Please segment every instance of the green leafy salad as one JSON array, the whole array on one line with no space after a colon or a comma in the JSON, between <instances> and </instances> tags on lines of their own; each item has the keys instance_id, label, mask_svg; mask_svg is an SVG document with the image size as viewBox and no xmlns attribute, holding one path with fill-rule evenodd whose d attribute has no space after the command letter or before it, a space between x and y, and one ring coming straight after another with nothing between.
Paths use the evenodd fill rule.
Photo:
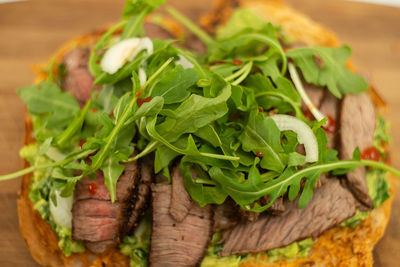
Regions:
<instances>
[{"instance_id":1,"label":"green leafy salad","mask_svg":"<svg viewBox=\"0 0 400 267\"><path fill-rule=\"evenodd\" d=\"M287 195L290 201L299 198L299 208L304 208L311 199L316 182L323 173L342 175L360 166L369 166L368 181L376 207L388 197L388 186L383 177L389 171L400 177L400 172L380 161L361 159L359 150L355 149L353 159L339 160L336 150L327 148L327 139L324 127L328 119L314 107L310 109L315 119L306 117L300 101L308 101L300 76L308 83L325 87L337 98L366 91L369 86L362 77L348 70L345 65L351 54L349 46L335 47L304 47L284 50L281 41L287 39L280 28L264 21L248 10L238 9L224 26L219 28L215 37L210 36L172 8L166 8L169 13L197 36L207 47L206 54L199 54L177 45L178 40L148 39L143 28L144 18L165 1L162 0L128 0L121 21L105 32L92 49L88 65L99 90L92 90L90 99L83 106L70 94L62 90L56 62L49 67L48 79L37 84L19 88L17 93L25 102L33 123L33 134L37 142L22 149L21 156L29 161L30 167L12 174L0 176L0 180L12 179L33 172L30 197L36 210L51 224L60 237L60 247L66 255L83 251L83 245L72 241L70 223L51 211L51 207L64 199L72 198L76 183L86 176L93 177L98 170L102 172L113 203L116 199L116 184L127 163L151 154L154 160L154 173L161 173L170 180L171 162L178 162L184 175L184 185L191 198L201 206L219 204L230 198L244 211L262 212L269 208L277 198ZM149 226L141 225L134 236L126 237L121 246L121 252L132 257L132 266L145 266L148 250ZM268 255L275 257L302 256L312 242L295 243L285 253L275 250ZM204 262L217 255L218 249L211 245ZM386 134L381 132L377 145L386 142ZM304 144L305 154L298 153L296 147ZM236 266L241 258L232 257L233 264L224 266ZM259 199L267 196L270 201L261 205ZM196 178L190 170L196 170ZM323 62L322 67L315 59Z\"/></svg>"}]
</instances>

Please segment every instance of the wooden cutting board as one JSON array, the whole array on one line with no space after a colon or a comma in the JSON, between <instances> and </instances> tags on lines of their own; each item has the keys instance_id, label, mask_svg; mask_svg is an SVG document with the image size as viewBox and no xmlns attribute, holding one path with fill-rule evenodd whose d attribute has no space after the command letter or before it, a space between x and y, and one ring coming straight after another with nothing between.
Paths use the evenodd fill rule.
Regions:
<instances>
[{"instance_id":1,"label":"wooden cutting board","mask_svg":"<svg viewBox=\"0 0 400 267\"><path fill-rule=\"evenodd\" d=\"M46 60L63 43L76 36L110 24L118 20L124 3L124 0L34 0L0 5L0 173L7 173L18 170L22 165L18 153L23 135L24 105L15 93L16 88L32 83L34 76L30 70L31 65ZM372 82L391 107L389 117L392 123L392 159L394 166L400 169L400 89L400 9L364 4L339 1L297 0L287 1L296 8L337 32L343 42L349 44L353 49L355 62L360 72ZM0 183L0 266L38 266L31 257L19 232L17 216L16 201L20 183L19 179ZM386 233L374 252L376 266L399 266L400 254L400 197L396 197L391 219ZM193 1L177 0L170 0L169 3L177 7L193 19L210 9L212 0Z\"/></svg>"}]
</instances>

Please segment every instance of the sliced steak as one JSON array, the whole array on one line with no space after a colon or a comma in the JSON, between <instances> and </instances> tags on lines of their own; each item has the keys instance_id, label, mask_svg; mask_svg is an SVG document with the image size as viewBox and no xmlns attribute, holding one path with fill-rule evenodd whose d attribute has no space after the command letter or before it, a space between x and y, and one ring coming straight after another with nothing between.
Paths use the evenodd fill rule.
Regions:
<instances>
[{"instance_id":1,"label":"sliced steak","mask_svg":"<svg viewBox=\"0 0 400 267\"><path fill-rule=\"evenodd\" d=\"M354 149L355 150L358 146L361 151L372 146L376 124L376 115L374 106L367 93L355 95L346 95L343 100L341 109L340 122L340 159L347 159L352 158ZM363 203L366 207L373 208L373 204L372 200L368 194L368 189L366 179L366 171L365 167L360 167L355 170L347 174L347 181L349 187L359 201Z\"/></svg>"},{"instance_id":2,"label":"sliced steak","mask_svg":"<svg viewBox=\"0 0 400 267\"><path fill-rule=\"evenodd\" d=\"M308 237L316 237L328 229L333 227L348 218L354 215L356 210L356 201L352 194L345 188L341 186L340 182L336 179L329 179L329 181L316 190L312 199L304 209L297 209L297 201L290 202L286 202L286 212L281 216L274 216L267 214L262 214L256 222L248 223L240 223L230 232L224 244L221 255L226 256L233 254L244 254L263 251L285 246Z\"/></svg>"},{"instance_id":3,"label":"sliced steak","mask_svg":"<svg viewBox=\"0 0 400 267\"><path fill-rule=\"evenodd\" d=\"M164 184L157 184L152 186L153 223L152 230L151 244L149 261L151 267L182 267L186 266L190 267L198 265L204 257L212 231L212 217L211 210L209 206L203 208L193 202L187 215L182 222L176 222L171 216L169 212L171 203L172 193L172 186Z\"/></svg>"},{"instance_id":4,"label":"sliced steak","mask_svg":"<svg viewBox=\"0 0 400 267\"><path fill-rule=\"evenodd\" d=\"M117 182L117 200L112 204L110 195L104 183L104 177L101 172L97 172L96 178L92 179L85 177L78 183L74 192L74 202L72 210L72 239L79 240L83 241L86 247L93 252L99 253L117 245L122 235L126 232L127 228L128 219L132 209L131 200L131 196L133 195L135 186L138 182L139 178L137 162L133 162L125 165L125 170Z\"/></svg>"},{"instance_id":5,"label":"sliced steak","mask_svg":"<svg viewBox=\"0 0 400 267\"><path fill-rule=\"evenodd\" d=\"M192 201L187 191L185 190L183 182L183 175L179 167L177 165L172 172L172 195L170 209L170 213L173 218L178 222L182 222L188 213L192 205Z\"/></svg>"},{"instance_id":6,"label":"sliced steak","mask_svg":"<svg viewBox=\"0 0 400 267\"><path fill-rule=\"evenodd\" d=\"M213 231L216 232L233 228L239 221L239 214L237 210L236 204L230 199L227 199L223 204L214 206L214 210L213 221L214 219Z\"/></svg>"},{"instance_id":7,"label":"sliced steak","mask_svg":"<svg viewBox=\"0 0 400 267\"><path fill-rule=\"evenodd\" d=\"M147 157L140 161L140 179L138 187L137 185L137 190L131 200L133 208L132 212L129 218L127 229L127 233L131 233L134 228L135 228L137 223L139 219L143 214L149 202L150 198L150 186L153 180L153 159Z\"/></svg>"},{"instance_id":8,"label":"sliced steak","mask_svg":"<svg viewBox=\"0 0 400 267\"><path fill-rule=\"evenodd\" d=\"M325 128L325 131L327 135L328 141L328 147L333 149L336 145L336 136L337 134L336 123L338 119L339 103L340 103L339 99L334 96L329 90L325 90L325 94L323 99L321 103L320 110L328 119L328 124Z\"/></svg>"},{"instance_id":9,"label":"sliced steak","mask_svg":"<svg viewBox=\"0 0 400 267\"><path fill-rule=\"evenodd\" d=\"M63 63L66 70L66 74L63 80L63 89L71 93L78 101L82 105L90 99L91 90L94 89L100 90L100 87L94 85L94 80L88 68L88 64L90 53L89 48L81 47L77 47L66 54L63 59Z\"/></svg>"}]
</instances>

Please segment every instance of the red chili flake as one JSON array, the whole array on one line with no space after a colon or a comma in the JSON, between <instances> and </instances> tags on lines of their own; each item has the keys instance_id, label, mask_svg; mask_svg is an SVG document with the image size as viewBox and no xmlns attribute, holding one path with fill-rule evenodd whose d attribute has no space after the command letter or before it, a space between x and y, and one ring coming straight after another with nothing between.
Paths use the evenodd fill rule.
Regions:
<instances>
[{"instance_id":1,"label":"red chili flake","mask_svg":"<svg viewBox=\"0 0 400 267\"><path fill-rule=\"evenodd\" d=\"M326 125L323 127L326 133L331 134L333 134L335 132L336 128L336 120L331 116L329 115L327 116L328 120L327 125Z\"/></svg>"},{"instance_id":2,"label":"red chili flake","mask_svg":"<svg viewBox=\"0 0 400 267\"><path fill-rule=\"evenodd\" d=\"M269 109L268 113L270 116L273 115L277 114L277 111L274 109L270 110Z\"/></svg>"},{"instance_id":3,"label":"red chili flake","mask_svg":"<svg viewBox=\"0 0 400 267\"><path fill-rule=\"evenodd\" d=\"M361 154L361 158L367 160L379 161L381 157L380 153L378 149L374 147L371 147L364 149Z\"/></svg>"},{"instance_id":4,"label":"red chili flake","mask_svg":"<svg viewBox=\"0 0 400 267\"><path fill-rule=\"evenodd\" d=\"M137 92L136 97L139 98L143 92L143 89L141 89Z\"/></svg>"},{"instance_id":5,"label":"red chili flake","mask_svg":"<svg viewBox=\"0 0 400 267\"><path fill-rule=\"evenodd\" d=\"M109 113L111 117L114 116L114 110L111 110L110 113Z\"/></svg>"},{"instance_id":6,"label":"red chili flake","mask_svg":"<svg viewBox=\"0 0 400 267\"><path fill-rule=\"evenodd\" d=\"M306 108L307 109L303 109L303 112L306 118L311 121L314 120L314 117L310 110Z\"/></svg>"},{"instance_id":7,"label":"red chili flake","mask_svg":"<svg viewBox=\"0 0 400 267\"><path fill-rule=\"evenodd\" d=\"M233 59L233 64L235 64L237 66L241 66L243 63L243 61L239 59Z\"/></svg>"},{"instance_id":8,"label":"red chili flake","mask_svg":"<svg viewBox=\"0 0 400 267\"><path fill-rule=\"evenodd\" d=\"M98 112L97 111L97 109L95 108L91 108L91 111L94 113Z\"/></svg>"},{"instance_id":9,"label":"red chili flake","mask_svg":"<svg viewBox=\"0 0 400 267\"><path fill-rule=\"evenodd\" d=\"M152 100L152 97L147 97L145 98L138 98L137 103L140 108L144 103L149 102Z\"/></svg>"},{"instance_id":10,"label":"red chili flake","mask_svg":"<svg viewBox=\"0 0 400 267\"><path fill-rule=\"evenodd\" d=\"M94 195L95 194L98 187L97 184L93 183L92 183L88 186L88 190L91 195Z\"/></svg>"},{"instance_id":11,"label":"red chili flake","mask_svg":"<svg viewBox=\"0 0 400 267\"><path fill-rule=\"evenodd\" d=\"M265 110L261 107L259 107L257 108L259 113L265 112L263 111Z\"/></svg>"},{"instance_id":12,"label":"red chili flake","mask_svg":"<svg viewBox=\"0 0 400 267\"><path fill-rule=\"evenodd\" d=\"M79 148L82 149L82 147L86 142L86 140L80 140L79 143Z\"/></svg>"},{"instance_id":13,"label":"red chili flake","mask_svg":"<svg viewBox=\"0 0 400 267\"><path fill-rule=\"evenodd\" d=\"M260 151L256 153L256 156L260 158L264 157L263 156L263 155Z\"/></svg>"}]
</instances>

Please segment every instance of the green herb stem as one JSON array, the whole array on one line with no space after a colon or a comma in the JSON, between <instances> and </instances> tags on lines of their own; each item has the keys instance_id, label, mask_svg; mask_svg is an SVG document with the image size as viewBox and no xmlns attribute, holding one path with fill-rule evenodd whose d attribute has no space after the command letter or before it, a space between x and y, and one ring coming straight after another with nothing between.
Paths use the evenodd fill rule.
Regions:
<instances>
[{"instance_id":1,"label":"green herb stem","mask_svg":"<svg viewBox=\"0 0 400 267\"><path fill-rule=\"evenodd\" d=\"M92 100L89 100L78 116L74 119L64 132L56 138L56 143L57 141L58 146L62 147L66 145L66 144L76 133L78 131L81 129L86 116L92 104Z\"/></svg>"},{"instance_id":2,"label":"green herb stem","mask_svg":"<svg viewBox=\"0 0 400 267\"><path fill-rule=\"evenodd\" d=\"M75 155L75 156L59 161L41 165L33 166L31 166L22 170L12 173L6 175L0 176L0 181L8 180L20 177L27 174L35 171L40 169L44 169L53 167L62 166L67 164L75 160L85 157L94 152L95 152L95 148L90 150L84 151Z\"/></svg>"},{"instance_id":3,"label":"green herb stem","mask_svg":"<svg viewBox=\"0 0 400 267\"><path fill-rule=\"evenodd\" d=\"M252 69L253 63L254 62L250 61L249 64L248 63L244 69L245 69L245 70L241 76L236 80L233 82L231 83L234 85L238 85L246 79L246 78L250 73Z\"/></svg>"},{"instance_id":4,"label":"green herb stem","mask_svg":"<svg viewBox=\"0 0 400 267\"><path fill-rule=\"evenodd\" d=\"M37 171L35 170L42 169L52 167L54 166L54 162L53 164L48 164L36 166L32 166L16 172L9 174L1 176L0 177L0 181L3 181L12 179L20 177L32 172Z\"/></svg>"},{"instance_id":5,"label":"green herb stem","mask_svg":"<svg viewBox=\"0 0 400 267\"><path fill-rule=\"evenodd\" d=\"M215 42L212 37L211 37L204 31L191 21L187 18L181 13L175 9L171 7L167 7L166 9L168 13L178 21L181 23L193 33L202 41L208 46L214 43Z\"/></svg>"},{"instance_id":6,"label":"green herb stem","mask_svg":"<svg viewBox=\"0 0 400 267\"><path fill-rule=\"evenodd\" d=\"M361 163L365 166L373 167L379 169L390 172L391 173L398 177L400 177L400 171L382 162L375 161L369 160L361 160Z\"/></svg>"},{"instance_id":7,"label":"green herb stem","mask_svg":"<svg viewBox=\"0 0 400 267\"><path fill-rule=\"evenodd\" d=\"M296 102L295 102L290 98L283 94L277 92L265 91L267 92L262 92L255 95L256 98L269 95L270 96L275 96L280 98L292 106L296 114L296 117L301 118L305 117L304 116L302 112L300 107L298 106Z\"/></svg>"},{"instance_id":8,"label":"green herb stem","mask_svg":"<svg viewBox=\"0 0 400 267\"><path fill-rule=\"evenodd\" d=\"M248 62L247 64L237 71L229 76L225 78L225 81L229 81L228 82L233 80L247 72L247 68L248 70L249 66L252 66L252 62ZM250 68L251 70L251 67Z\"/></svg>"},{"instance_id":9,"label":"green herb stem","mask_svg":"<svg viewBox=\"0 0 400 267\"><path fill-rule=\"evenodd\" d=\"M142 88L144 90L149 84L155 80L162 71L175 59L172 57L171 57L148 79L145 83ZM151 91L147 94L151 95Z\"/></svg>"},{"instance_id":10,"label":"green herb stem","mask_svg":"<svg viewBox=\"0 0 400 267\"><path fill-rule=\"evenodd\" d=\"M296 89L300 95L307 107L313 115L317 121L321 121L326 118L325 117L314 105L308 96L303 86L303 84L298 74L295 66L291 63L289 63L289 72L294 84Z\"/></svg>"}]
</instances>

